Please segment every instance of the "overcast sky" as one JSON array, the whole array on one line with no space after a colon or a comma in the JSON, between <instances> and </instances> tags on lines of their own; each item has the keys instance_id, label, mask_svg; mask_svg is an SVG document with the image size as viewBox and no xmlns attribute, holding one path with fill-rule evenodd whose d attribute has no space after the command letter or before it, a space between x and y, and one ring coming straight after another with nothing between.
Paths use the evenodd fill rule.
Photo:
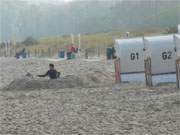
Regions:
<instances>
[{"instance_id":1,"label":"overcast sky","mask_svg":"<svg viewBox=\"0 0 180 135\"><path fill-rule=\"evenodd\" d=\"M55 3L60 2L69 2L74 0L27 0L25 1L36 2L34 3L39 2L49 3L49 2L51 3L54 2L52 3L57 2Z\"/></svg>"},{"instance_id":2,"label":"overcast sky","mask_svg":"<svg viewBox=\"0 0 180 135\"><path fill-rule=\"evenodd\" d=\"M25 1L36 4L41 3L56 3L54 4L65 2L67 3L73 1L87 1L85 0L0 0L0 4L2 2L8 2L6 1L10 2L21 1ZM99 0L102 1L113 1L111 0ZM121 0L115 0L118 1L123 1ZM131 1L135 1L137 0L133 0Z\"/></svg>"},{"instance_id":3,"label":"overcast sky","mask_svg":"<svg viewBox=\"0 0 180 135\"><path fill-rule=\"evenodd\" d=\"M43 2L43 3L58 3L58 2L71 2L71 1L75 1L75 0L25 0L25 1L29 1L35 3ZM102 1L111 1L111 0L102 0ZM86 1L86 0L79 0L79 1ZM118 1L121 1L121 0ZM78 0L77 0L78 1ZM93 0L92 0L93 1Z\"/></svg>"},{"instance_id":4,"label":"overcast sky","mask_svg":"<svg viewBox=\"0 0 180 135\"><path fill-rule=\"evenodd\" d=\"M21 0L21 1L25 1L36 4L41 3L53 3L57 4L58 3L66 2L69 3L67 2L76 1L74 0ZM9 2L13 1L12 2L18 1L20 0L0 0L0 2L1 4L1 1L6 2L8 1Z\"/></svg>"}]
</instances>

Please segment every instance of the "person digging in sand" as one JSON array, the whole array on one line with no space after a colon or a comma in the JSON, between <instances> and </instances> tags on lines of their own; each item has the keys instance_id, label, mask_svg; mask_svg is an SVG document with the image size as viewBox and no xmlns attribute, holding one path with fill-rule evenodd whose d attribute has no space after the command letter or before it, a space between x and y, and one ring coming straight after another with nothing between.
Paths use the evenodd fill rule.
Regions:
<instances>
[{"instance_id":1,"label":"person digging in sand","mask_svg":"<svg viewBox=\"0 0 180 135\"><path fill-rule=\"evenodd\" d=\"M47 76L51 79L56 79L60 78L60 72L59 72L54 68L54 64L49 64L49 70L43 75L36 75L39 77L46 77Z\"/></svg>"}]
</instances>

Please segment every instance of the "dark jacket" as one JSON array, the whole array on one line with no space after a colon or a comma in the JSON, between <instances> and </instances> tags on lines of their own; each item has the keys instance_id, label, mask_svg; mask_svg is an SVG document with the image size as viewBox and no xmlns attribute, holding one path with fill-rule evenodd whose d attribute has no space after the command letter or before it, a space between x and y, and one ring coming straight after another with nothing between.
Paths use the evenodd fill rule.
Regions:
<instances>
[{"instance_id":1,"label":"dark jacket","mask_svg":"<svg viewBox=\"0 0 180 135\"><path fill-rule=\"evenodd\" d=\"M47 74L41 75L37 75L40 77L46 77L47 76L51 79L58 79L60 76L60 72L58 72L54 69L50 69L52 70L49 70L45 73Z\"/></svg>"}]
</instances>

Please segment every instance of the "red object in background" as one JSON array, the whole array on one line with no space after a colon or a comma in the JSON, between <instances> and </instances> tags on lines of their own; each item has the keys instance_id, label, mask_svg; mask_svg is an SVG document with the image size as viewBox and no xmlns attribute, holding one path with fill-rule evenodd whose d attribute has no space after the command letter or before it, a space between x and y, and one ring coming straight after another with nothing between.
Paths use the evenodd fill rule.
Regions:
<instances>
[{"instance_id":1,"label":"red object in background","mask_svg":"<svg viewBox=\"0 0 180 135\"><path fill-rule=\"evenodd\" d=\"M73 44L71 44L68 48L68 52L77 52L77 47Z\"/></svg>"}]
</instances>

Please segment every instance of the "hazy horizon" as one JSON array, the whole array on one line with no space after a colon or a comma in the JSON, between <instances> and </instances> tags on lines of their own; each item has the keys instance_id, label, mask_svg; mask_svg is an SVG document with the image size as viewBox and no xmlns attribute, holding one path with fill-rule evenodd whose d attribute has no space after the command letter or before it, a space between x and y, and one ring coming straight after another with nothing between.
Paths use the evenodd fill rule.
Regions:
<instances>
[{"instance_id":1,"label":"hazy horizon","mask_svg":"<svg viewBox=\"0 0 180 135\"><path fill-rule=\"evenodd\" d=\"M159 0L138 0L134 1L130 0L109 0L105 1L97 0L73 0L73 2L69 2L62 0L1 0L0 5L0 30L1 28L0 39L1 41L17 39L15 40L22 40L29 36L37 38L43 37L69 35L72 33L77 34L79 33L86 34L98 33L112 31L128 31L136 29L157 28L162 28L173 27L177 26L180 22L180 0L165 0L167 1ZM36 4L42 2L45 4Z\"/></svg>"}]
</instances>

